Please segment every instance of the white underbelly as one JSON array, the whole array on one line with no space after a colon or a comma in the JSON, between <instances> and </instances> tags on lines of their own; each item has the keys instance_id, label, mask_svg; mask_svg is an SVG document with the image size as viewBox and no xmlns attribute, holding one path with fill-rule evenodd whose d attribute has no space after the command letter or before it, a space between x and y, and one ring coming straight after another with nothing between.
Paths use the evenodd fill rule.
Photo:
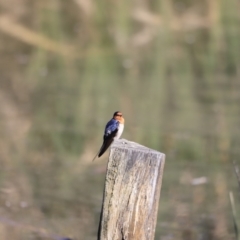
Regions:
<instances>
[{"instance_id":1,"label":"white underbelly","mask_svg":"<svg viewBox=\"0 0 240 240\"><path fill-rule=\"evenodd\" d=\"M119 139L121 136L123 132L124 128L124 124L119 124L118 129L118 131L115 137L113 138L115 139Z\"/></svg>"}]
</instances>

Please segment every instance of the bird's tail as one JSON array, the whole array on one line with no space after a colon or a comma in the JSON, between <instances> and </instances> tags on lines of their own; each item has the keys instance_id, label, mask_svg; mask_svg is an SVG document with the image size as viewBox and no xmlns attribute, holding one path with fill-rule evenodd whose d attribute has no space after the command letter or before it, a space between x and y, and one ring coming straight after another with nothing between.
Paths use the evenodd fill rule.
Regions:
<instances>
[{"instance_id":1,"label":"bird's tail","mask_svg":"<svg viewBox=\"0 0 240 240\"><path fill-rule=\"evenodd\" d=\"M99 152L98 157L101 157L108 148L112 143L113 142L113 138L109 139L106 139L103 144Z\"/></svg>"},{"instance_id":2,"label":"bird's tail","mask_svg":"<svg viewBox=\"0 0 240 240\"><path fill-rule=\"evenodd\" d=\"M109 136L105 137L104 135L104 140L102 145L99 151L95 157L94 157L92 161L94 161L98 155L98 157L101 157L108 148L112 143L114 141L114 137L116 134L118 130L117 128L116 130L112 132Z\"/></svg>"},{"instance_id":3,"label":"bird's tail","mask_svg":"<svg viewBox=\"0 0 240 240\"><path fill-rule=\"evenodd\" d=\"M96 155L93 159L92 161L93 161L98 157L96 156L101 157L108 148L112 143L113 142L113 138L111 139L105 139L100 149Z\"/></svg>"},{"instance_id":4,"label":"bird's tail","mask_svg":"<svg viewBox=\"0 0 240 240\"><path fill-rule=\"evenodd\" d=\"M104 141L100 149L97 153L95 157L93 158L92 163L97 157L101 157L99 156L105 144L105 141Z\"/></svg>"},{"instance_id":5,"label":"bird's tail","mask_svg":"<svg viewBox=\"0 0 240 240\"><path fill-rule=\"evenodd\" d=\"M93 157L92 162L95 160L99 153L99 151L94 158Z\"/></svg>"}]
</instances>

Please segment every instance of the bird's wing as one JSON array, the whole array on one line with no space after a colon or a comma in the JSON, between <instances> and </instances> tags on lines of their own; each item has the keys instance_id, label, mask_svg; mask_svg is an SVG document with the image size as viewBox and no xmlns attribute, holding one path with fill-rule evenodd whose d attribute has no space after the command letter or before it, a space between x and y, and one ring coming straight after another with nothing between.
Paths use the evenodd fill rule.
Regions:
<instances>
[{"instance_id":1,"label":"bird's wing","mask_svg":"<svg viewBox=\"0 0 240 240\"><path fill-rule=\"evenodd\" d=\"M115 120L116 119L111 119L107 124L105 128L104 136L109 136L118 129L119 125L119 121Z\"/></svg>"},{"instance_id":2,"label":"bird's wing","mask_svg":"<svg viewBox=\"0 0 240 240\"><path fill-rule=\"evenodd\" d=\"M111 119L107 124L105 128L104 136L104 140L102 145L99 151L93 159L92 161L94 161L98 155L98 157L99 157L103 155L103 154L111 144L118 131L119 123L117 120L113 119Z\"/></svg>"},{"instance_id":3,"label":"bird's wing","mask_svg":"<svg viewBox=\"0 0 240 240\"><path fill-rule=\"evenodd\" d=\"M99 152L98 157L101 157L108 148L112 143L114 139L115 135L116 136L118 129L115 129L111 134L105 137L104 136L104 141L102 146Z\"/></svg>"}]
</instances>

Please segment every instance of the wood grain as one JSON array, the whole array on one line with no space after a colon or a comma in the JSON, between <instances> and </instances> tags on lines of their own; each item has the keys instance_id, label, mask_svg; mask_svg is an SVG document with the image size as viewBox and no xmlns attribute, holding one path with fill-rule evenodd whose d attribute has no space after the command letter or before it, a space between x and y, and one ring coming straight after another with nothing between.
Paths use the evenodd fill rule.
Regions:
<instances>
[{"instance_id":1,"label":"wood grain","mask_svg":"<svg viewBox=\"0 0 240 240\"><path fill-rule=\"evenodd\" d=\"M111 147L108 164L105 185L103 202L98 234L98 240L150 240L154 239L158 208L165 158L164 154L130 141L123 139L114 141Z\"/></svg>"}]
</instances>

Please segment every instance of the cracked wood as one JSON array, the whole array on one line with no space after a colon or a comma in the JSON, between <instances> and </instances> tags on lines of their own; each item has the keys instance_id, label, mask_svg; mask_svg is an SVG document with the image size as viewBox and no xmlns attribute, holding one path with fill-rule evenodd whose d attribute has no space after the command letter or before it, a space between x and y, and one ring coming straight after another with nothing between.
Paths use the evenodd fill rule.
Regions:
<instances>
[{"instance_id":1,"label":"cracked wood","mask_svg":"<svg viewBox=\"0 0 240 240\"><path fill-rule=\"evenodd\" d=\"M124 139L121 139L114 142L111 147L107 170L101 216L100 219L98 235L98 240L153 240L154 238L156 224L157 220L158 204L160 196L161 185L165 158L164 154L135 143Z\"/></svg>"}]
</instances>

